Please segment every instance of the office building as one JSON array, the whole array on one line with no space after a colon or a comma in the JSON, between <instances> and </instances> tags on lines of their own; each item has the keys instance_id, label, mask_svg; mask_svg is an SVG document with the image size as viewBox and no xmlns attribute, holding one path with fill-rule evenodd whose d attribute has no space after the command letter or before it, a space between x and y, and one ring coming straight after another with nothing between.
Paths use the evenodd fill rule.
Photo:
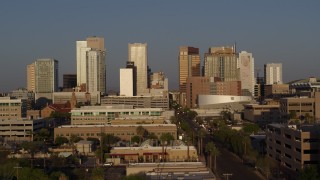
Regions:
<instances>
[{"instance_id":1,"label":"office building","mask_svg":"<svg viewBox=\"0 0 320 180\"><path fill-rule=\"evenodd\" d=\"M136 92L138 96L140 95L144 95L144 94L149 92L148 87L148 69L147 65L148 63L147 44L145 43L129 43L128 46L128 60L129 62L133 62L136 69Z\"/></svg>"},{"instance_id":2,"label":"office building","mask_svg":"<svg viewBox=\"0 0 320 180\"><path fill-rule=\"evenodd\" d=\"M101 92L104 94L106 91L106 79L105 74L106 76L105 63L105 51L97 50L91 50L87 51L87 79L86 84L87 92Z\"/></svg>"},{"instance_id":3,"label":"office building","mask_svg":"<svg viewBox=\"0 0 320 180\"><path fill-rule=\"evenodd\" d=\"M50 93L58 91L58 62L57 60L46 58L48 59L38 59L33 63L27 66L27 82L28 90L33 91L36 93Z\"/></svg>"},{"instance_id":4,"label":"office building","mask_svg":"<svg viewBox=\"0 0 320 180\"><path fill-rule=\"evenodd\" d=\"M161 137L161 135L165 133L169 133L173 135L173 137L177 137L177 128L175 124L131 124L127 125L70 125L60 126L54 129L54 138L59 137L57 136L62 136L68 138L69 140L72 134L73 134L78 136L84 139L91 138L97 138L97 139L101 138L101 133L111 134L118 137L123 140L128 141L130 141L132 137L138 135L136 131L137 127L141 126L147 130L149 132L153 132L156 136Z\"/></svg>"},{"instance_id":5,"label":"office building","mask_svg":"<svg viewBox=\"0 0 320 180\"><path fill-rule=\"evenodd\" d=\"M224 82L219 79L221 78L207 77L190 77L188 78L187 79L187 85L186 100L187 104L186 104L188 108L195 108L199 107L198 104L199 103L198 98L199 95L227 95L240 96L241 94L241 82L239 81L230 81Z\"/></svg>"},{"instance_id":6,"label":"office building","mask_svg":"<svg viewBox=\"0 0 320 180\"><path fill-rule=\"evenodd\" d=\"M101 105L129 105L134 107L135 108L161 108L167 110L169 109L169 96L165 96L164 95L160 96L106 96L101 98Z\"/></svg>"},{"instance_id":7,"label":"office building","mask_svg":"<svg viewBox=\"0 0 320 180\"><path fill-rule=\"evenodd\" d=\"M81 87L82 91L93 92L98 91L104 94L106 91L106 63L105 65L106 50L104 46L104 38L98 37L89 37L84 41L76 41L77 74L77 87Z\"/></svg>"},{"instance_id":8,"label":"office building","mask_svg":"<svg viewBox=\"0 0 320 180\"><path fill-rule=\"evenodd\" d=\"M310 121L316 121L320 120L320 92L312 92L307 96L294 97L284 98L280 99L280 110L282 117L286 117L289 119L300 119Z\"/></svg>"},{"instance_id":9,"label":"office building","mask_svg":"<svg viewBox=\"0 0 320 180\"><path fill-rule=\"evenodd\" d=\"M136 74L134 64L134 62L127 62L127 68L124 68L120 69L120 96L135 96L136 87L136 83L135 79ZM128 67L128 63L132 63L131 67L130 64Z\"/></svg>"},{"instance_id":10,"label":"office building","mask_svg":"<svg viewBox=\"0 0 320 180\"><path fill-rule=\"evenodd\" d=\"M27 114L27 100L25 99L15 99L8 97L0 97L0 120L1 120L20 119L25 118Z\"/></svg>"},{"instance_id":11,"label":"office building","mask_svg":"<svg viewBox=\"0 0 320 180\"><path fill-rule=\"evenodd\" d=\"M72 109L71 114L71 124L76 125L84 125L107 124L112 124L112 121L116 119L117 118L125 118L129 119L136 118L142 118L159 117L162 115L163 109L159 108L135 108L134 110L133 106L123 105L116 105L110 106L84 106L80 108L76 108Z\"/></svg>"},{"instance_id":12,"label":"office building","mask_svg":"<svg viewBox=\"0 0 320 180\"><path fill-rule=\"evenodd\" d=\"M265 83L266 85L275 84L281 84L283 83L282 78L282 64L280 63L269 63L264 65L264 71Z\"/></svg>"},{"instance_id":13,"label":"office building","mask_svg":"<svg viewBox=\"0 0 320 180\"><path fill-rule=\"evenodd\" d=\"M63 87L64 89L68 89L75 88L77 85L77 75L75 74L63 74Z\"/></svg>"},{"instance_id":14,"label":"office building","mask_svg":"<svg viewBox=\"0 0 320 180\"><path fill-rule=\"evenodd\" d=\"M186 88L187 78L190 77L196 76L200 76L200 61L199 48L189 47L180 47L179 52L179 87L180 93L186 93Z\"/></svg>"},{"instance_id":15,"label":"office building","mask_svg":"<svg viewBox=\"0 0 320 180\"><path fill-rule=\"evenodd\" d=\"M254 87L255 83L254 74L254 59L252 55L252 53L249 53L245 51L241 51L238 56L238 63L241 85L242 91L242 95L245 96L254 96Z\"/></svg>"},{"instance_id":16,"label":"office building","mask_svg":"<svg viewBox=\"0 0 320 180\"><path fill-rule=\"evenodd\" d=\"M33 63L29 65L27 65L27 90L33 92L35 92L35 64Z\"/></svg>"},{"instance_id":17,"label":"office building","mask_svg":"<svg viewBox=\"0 0 320 180\"><path fill-rule=\"evenodd\" d=\"M53 59L38 59L34 62L35 64L35 92L38 93L50 93L58 91L58 61Z\"/></svg>"},{"instance_id":18,"label":"office building","mask_svg":"<svg viewBox=\"0 0 320 180\"><path fill-rule=\"evenodd\" d=\"M205 53L204 62L205 76L207 77L211 77L220 78L222 82L223 81L238 81L240 80L239 75L239 71L237 61L237 55L234 47L211 47L208 53Z\"/></svg>"}]
</instances>

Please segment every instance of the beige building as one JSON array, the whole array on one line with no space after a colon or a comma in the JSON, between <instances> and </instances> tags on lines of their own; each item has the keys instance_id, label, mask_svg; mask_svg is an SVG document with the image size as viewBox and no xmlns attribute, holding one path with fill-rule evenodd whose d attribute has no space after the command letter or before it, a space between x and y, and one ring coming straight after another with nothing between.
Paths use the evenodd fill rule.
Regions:
<instances>
[{"instance_id":1,"label":"beige building","mask_svg":"<svg viewBox=\"0 0 320 180\"><path fill-rule=\"evenodd\" d=\"M169 109L169 100L168 93L164 93L163 91L163 96L109 96L101 97L101 105L127 105L133 106L133 108L158 108Z\"/></svg>"},{"instance_id":2,"label":"beige building","mask_svg":"<svg viewBox=\"0 0 320 180\"><path fill-rule=\"evenodd\" d=\"M134 62L134 66L136 67L136 92L138 96L143 95L149 92L148 87L148 74L147 70L148 62L148 55L147 44L145 43L129 43L128 46L128 61L130 62Z\"/></svg>"},{"instance_id":3,"label":"beige building","mask_svg":"<svg viewBox=\"0 0 320 180\"><path fill-rule=\"evenodd\" d=\"M130 141L132 137L137 135L136 131L137 127L141 126L147 130L148 132L153 133L159 138L160 138L162 134L167 133L168 133L172 134L175 139L177 136L177 129L176 125L172 124L132 124L130 125L71 125L61 126L57 128L54 129L54 134L55 138L58 136L62 136L67 138L69 139L72 134L74 134L84 139L87 139L88 137L93 138L98 138L98 140L101 136L101 133L111 134L118 137L123 140Z\"/></svg>"},{"instance_id":4,"label":"beige building","mask_svg":"<svg viewBox=\"0 0 320 180\"><path fill-rule=\"evenodd\" d=\"M79 142L75 143L76 148L77 152L78 152L83 155L85 155L92 154L95 150L96 149L95 145L93 141L80 140Z\"/></svg>"},{"instance_id":5,"label":"beige building","mask_svg":"<svg viewBox=\"0 0 320 180\"><path fill-rule=\"evenodd\" d=\"M313 92L308 95L310 96L300 97L296 97L284 98L280 99L280 111L282 116L284 117L288 117L288 118L293 115L297 116L292 118L294 118L307 117L311 119L313 119L317 121L320 119L320 92Z\"/></svg>"},{"instance_id":6,"label":"beige building","mask_svg":"<svg viewBox=\"0 0 320 180\"><path fill-rule=\"evenodd\" d=\"M29 65L27 65L27 90L33 92L35 92L35 64L33 63Z\"/></svg>"},{"instance_id":7,"label":"beige building","mask_svg":"<svg viewBox=\"0 0 320 180\"><path fill-rule=\"evenodd\" d=\"M163 111L161 108L135 108L135 109L131 106L120 105L114 106L86 106L79 108L75 108L71 110L71 124L76 125L85 125L108 124L112 124L113 120L121 118L125 118L129 120L132 119L142 119L146 121L148 121L148 119L152 121L152 118L156 118L160 119Z\"/></svg>"},{"instance_id":8,"label":"beige building","mask_svg":"<svg viewBox=\"0 0 320 180\"><path fill-rule=\"evenodd\" d=\"M29 120L25 119L13 119L9 120L4 120L0 121L0 127L1 131L0 132L0 136L3 137L5 141L14 141L18 142L25 141L33 141L33 133L37 132L38 131L42 128L46 127L46 120L42 119Z\"/></svg>"},{"instance_id":9,"label":"beige building","mask_svg":"<svg viewBox=\"0 0 320 180\"><path fill-rule=\"evenodd\" d=\"M27 100L25 99L13 99L9 97L0 97L0 120L20 119L28 117L27 116Z\"/></svg>"},{"instance_id":10,"label":"beige building","mask_svg":"<svg viewBox=\"0 0 320 180\"><path fill-rule=\"evenodd\" d=\"M190 77L196 76L200 76L200 61L199 48L189 47L180 47L179 54L179 89L181 93L186 93L186 86L187 78Z\"/></svg>"},{"instance_id":11,"label":"beige building","mask_svg":"<svg viewBox=\"0 0 320 180\"><path fill-rule=\"evenodd\" d=\"M53 104L64 104L68 102L69 101L71 101L73 94L74 93L77 103L87 104L88 103L92 105L100 104L101 99L100 98L100 93L98 92L94 92L90 93L86 92L56 92L52 94Z\"/></svg>"},{"instance_id":12,"label":"beige building","mask_svg":"<svg viewBox=\"0 0 320 180\"><path fill-rule=\"evenodd\" d=\"M281 84L283 83L282 76L282 63L269 63L264 65L264 73L265 83L266 85L275 84Z\"/></svg>"},{"instance_id":13,"label":"beige building","mask_svg":"<svg viewBox=\"0 0 320 180\"><path fill-rule=\"evenodd\" d=\"M290 93L289 90L289 84L271 84L269 85L265 85L264 88L264 93L266 94L264 94L266 98L271 97L282 95L288 95Z\"/></svg>"},{"instance_id":14,"label":"beige building","mask_svg":"<svg viewBox=\"0 0 320 180\"><path fill-rule=\"evenodd\" d=\"M238 81L240 80L239 75L239 71L237 63L237 55L234 47L210 47L208 53L205 53L204 62L205 76L208 77L216 77L221 79L221 81Z\"/></svg>"},{"instance_id":15,"label":"beige building","mask_svg":"<svg viewBox=\"0 0 320 180\"><path fill-rule=\"evenodd\" d=\"M193 146L187 146L183 141L177 140L171 142L166 146L162 146L158 140L147 140L141 144L140 147L112 147L110 154L111 158L119 158L123 160L121 161L128 162L140 162L151 163L163 161L170 162L198 161L197 149Z\"/></svg>"},{"instance_id":16,"label":"beige building","mask_svg":"<svg viewBox=\"0 0 320 180\"><path fill-rule=\"evenodd\" d=\"M260 125L265 125L271 123L279 122L281 121L280 106L279 104L266 104L262 105L258 104L245 104L244 107L244 119L248 121L250 121L256 123Z\"/></svg>"},{"instance_id":17,"label":"beige building","mask_svg":"<svg viewBox=\"0 0 320 180\"><path fill-rule=\"evenodd\" d=\"M285 167L294 171L299 171L305 167L309 165L316 165L320 163L320 157L319 152L320 148L319 143L320 139L319 138L320 127L317 125L302 125L299 127L293 126L295 125L288 126L280 124L270 124L267 126L266 133L267 155L273 159L275 159L280 165Z\"/></svg>"}]
</instances>

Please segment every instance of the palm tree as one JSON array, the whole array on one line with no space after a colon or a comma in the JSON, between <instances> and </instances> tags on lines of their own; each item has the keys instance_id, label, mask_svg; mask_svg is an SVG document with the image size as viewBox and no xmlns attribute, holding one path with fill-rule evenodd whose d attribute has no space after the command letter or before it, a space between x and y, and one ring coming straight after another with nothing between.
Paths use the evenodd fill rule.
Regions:
<instances>
[{"instance_id":1,"label":"palm tree","mask_svg":"<svg viewBox=\"0 0 320 180\"><path fill-rule=\"evenodd\" d=\"M199 137L198 142L199 142L198 147L199 155L203 154L202 153L203 141L204 136L205 138L206 133L202 128L198 133L198 139Z\"/></svg>"},{"instance_id":2,"label":"palm tree","mask_svg":"<svg viewBox=\"0 0 320 180\"><path fill-rule=\"evenodd\" d=\"M212 155L214 158L214 171L216 171L216 158L220 153L220 152L213 142L209 142L206 146L205 150L206 150L207 153L209 153L209 168L212 169Z\"/></svg>"},{"instance_id":3,"label":"palm tree","mask_svg":"<svg viewBox=\"0 0 320 180\"><path fill-rule=\"evenodd\" d=\"M166 159L165 153L164 150L164 145L168 146L167 145L171 142L170 141L174 140L174 138L172 134L168 133L163 133L165 134L162 134L160 138L162 146L162 153L163 161L167 160Z\"/></svg>"},{"instance_id":4,"label":"palm tree","mask_svg":"<svg viewBox=\"0 0 320 180\"><path fill-rule=\"evenodd\" d=\"M139 126L136 128L136 132L139 137L140 137L140 141L139 144L140 144L145 135L147 131L147 130L141 126Z\"/></svg>"}]
</instances>

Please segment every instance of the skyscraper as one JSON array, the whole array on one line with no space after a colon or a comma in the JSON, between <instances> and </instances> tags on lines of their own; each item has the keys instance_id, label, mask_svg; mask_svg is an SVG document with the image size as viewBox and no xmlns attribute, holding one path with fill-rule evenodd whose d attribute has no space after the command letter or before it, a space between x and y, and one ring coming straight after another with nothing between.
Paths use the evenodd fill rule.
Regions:
<instances>
[{"instance_id":1,"label":"skyscraper","mask_svg":"<svg viewBox=\"0 0 320 180\"><path fill-rule=\"evenodd\" d=\"M147 44L145 43L134 43L130 44L129 42L128 47L128 61L130 62L134 62L134 66L136 67L136 91L137 95L142 95L149 92L148 89L148 80L147 57Z\"/></svg>"},{"instance_id":2,"label":"skyscraper","mask_svg":"<svg viewBox=\"0 0 320 180\"><path fill-rule=\"evenodd\" d=\"M283 83L282 78L282 64L280 63L269 63L264 65L265 83L266 85L277 84L281 84Z\"/></svg>"},{"instance_id":3,"label":"skyscraper","mask_svg":"<svg viewBox=\"0 0 320 180\"><path fill-rule=\"evenodd\" d=\"M254 59L252 55L252 53L249 53L245 51L241 51L239 54L238 61L238 65L240 72L240 78L242 91L242 95L247 96L254 96L254 87L255 83L254 74Z\"/></svg>"},{"instance_id":4,"label":"skyscraper","mask_svg":"<svg viewBox=\"0 0 320 180\"><path fill-rule=\"evenodd\" d=\"M48 59L38 59L33 63L27 66L28 72L27 71L27 76L28 90L33 91L36 93L49 93L56 92L58 89L58 62L57 60L46 58Z\"/></svg>"},{"instance_id":5,"label":"skyscraper","mask_svg":"<svg viewBox=\"0 0 320 180\"><path fill-rule=\"evenodd\" d=\"M238 81L239 79L239 73L237 65L237 56L234 48L232 47L211 47L208 53L205 53L204 63L205 75L207 77L217 77L221 79L221 81Z\"/></svg>"},{"instance_id":6,"label":"skyscraper","mask_svg":"<svg viewBox=\"0 0 320 180\"><path fill-rule=\"evenodd\" d=\"M98 37L89 37L84 41L76 41L77 75L77 86L83 87L88 92L92 92L99 91L102 93L106 93L106 63L105 65L106 50L104 46L104 38Z\"/></svg>"},{"instance_id":7,"label":"skyscraper","mask_svg":"<svg viewBox=\"0 0 320 180\"><path fill-rule=\"evenodd\" d=\"M35 64L33 63L29 65L27 65L27 90L30 91L35 92Z\"/></svg>"},{"instance_id":8,"label":"skyscraper","mask_svg":"<svg viewBox=\"0 0 320 180\"><path fill-rule=\"evenodd\" d=\"M179 89L181 93L186 93L186 86L187 78L189 77L200 76L200 61L199 48L189 47L180 47L179 54Z\"/></svg>"}]
</instances>

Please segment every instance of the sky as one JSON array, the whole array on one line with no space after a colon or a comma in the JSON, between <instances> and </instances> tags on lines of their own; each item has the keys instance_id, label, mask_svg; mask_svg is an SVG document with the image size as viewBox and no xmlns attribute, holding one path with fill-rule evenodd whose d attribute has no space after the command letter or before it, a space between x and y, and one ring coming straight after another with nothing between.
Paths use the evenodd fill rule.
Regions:
<instances>
[{"instance_id":1,"label":"sky","mask_svg":"<svg viewBox=\"0 0 320 180\"><path fill-rule=\"evenodd\" d=\"M305 1L291 0L280 1L276 0L265 1L247 0L226 0L222 1L206 0L126 0L90 1L78 0L74 1L58 0L53 1L31 0L25 1L1 1L0 12L0 35L1 39L0 48L0 92L7 92L22 87L26 87L26 66L39 58L53 58L59 60L59 83L62 87L62 74L76 73L76 40L84 40L89 36L95 36L104 37L107 51L106 61L107 65L107 89L118 90L119 86L119 69L124 67L128 58L128 43L148 43L148 64L154 72L163 71L169 79L169 89L178 89L178 56L179 46L191 46L200 48L201 62L202 66L204 54L212 46L231 46L236 42L238 51L246 51L253 54L256 68L261 68L260 75L263 76L263 65L267 63L283 63L283 82L311 77L320 77L320 59L319 52L320 34L320 0Z\"/></svg>"}]
</instances>

